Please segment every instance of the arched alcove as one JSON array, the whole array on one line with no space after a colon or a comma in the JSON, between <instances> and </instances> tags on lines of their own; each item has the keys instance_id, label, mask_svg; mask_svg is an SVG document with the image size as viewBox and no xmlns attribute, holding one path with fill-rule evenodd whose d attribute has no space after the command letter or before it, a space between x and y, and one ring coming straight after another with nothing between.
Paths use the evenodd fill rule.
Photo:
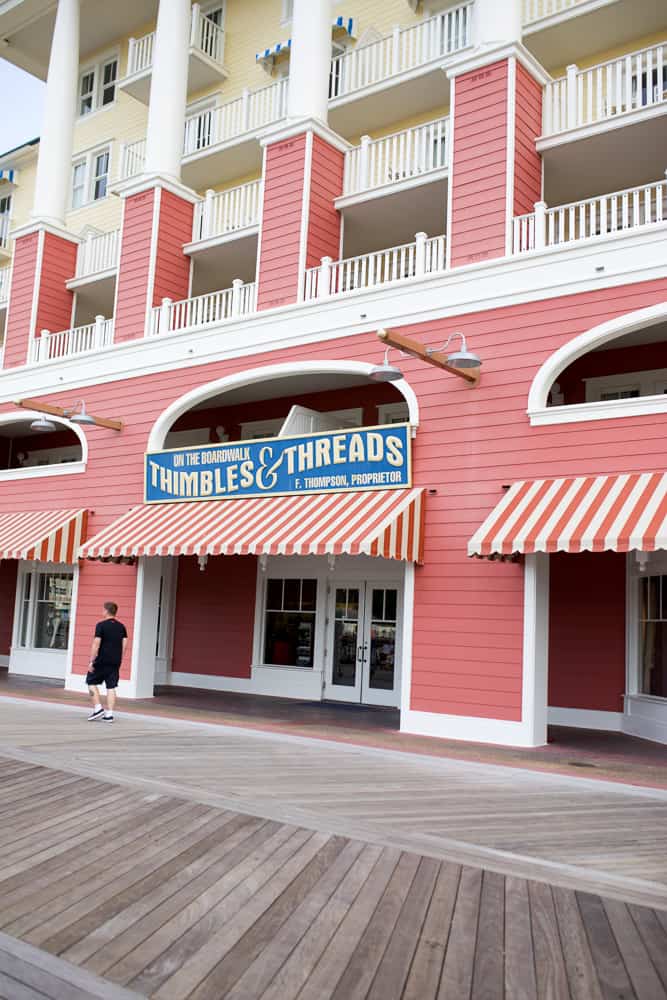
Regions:
<instances>
[{"instance_id":1,"label":"arched alcove","mask_svg":"<svg viewBox=\"0 0 667 1000\"><path fill-rule=\"evenodd\" d=\"M68 467L84 468L89 454L85 433L73 423L56 417L49 417L49 422L54 425L54 431L33 430L31 424L43 414L31 411L0 414L0 478L14 478L22 474L33 475L45 472L66 471Z\"/></svg>"}]
</instances>

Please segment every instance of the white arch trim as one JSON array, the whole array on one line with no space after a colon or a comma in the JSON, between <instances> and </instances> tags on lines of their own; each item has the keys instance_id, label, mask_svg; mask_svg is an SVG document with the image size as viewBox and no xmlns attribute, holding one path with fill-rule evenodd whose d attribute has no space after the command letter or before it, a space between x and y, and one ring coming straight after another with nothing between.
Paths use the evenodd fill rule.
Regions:
<instances>
[{"instance_id":1,"label":"white arch trim","mask_svg":"<svg viewBox=\"0 0 667 1000\"><path fill-rule=\"evenodd\" d=\"M286 363L261 367L243 371L199 386L182 396L163 411L154 424L149 436L147 448L149 452L162 449L167 435L172 426L177 419L196 405L207 399L228 391L248 385L293 375L312 374L351 374L368 376L374 365L362 362L338 361L310 361ZM419 408L416 395L404 378L391 384L403 395L408 407L410 424L415 428L419 425Z\"/></svg>"},{"instance_id":2,"label":"white arch trim","mask_svg":"<svg viewBox=\"0 0 667 1000\"><path fill-rule=\"evenodd\" d=\"M0 470L0 482L21 479L39 478L60 475L68 475L85 472L88 458L88 444L85 434L81 428L65 419L49 415L49 420L63 429L73 431L79 441L81 448L81 459L75 462L71 462L44 466L4 470ZM21 411L0 413L0 426L4 426L34 420L46 414L26 409Z\"/></svg>"},{"instance_id":3,"label":"white arch trim","mask_svg":"<svg viewBox=\"0 0 667 1000\"><path fill-rule=\"evenodd\" d=\"M583 355L626 334L667 321L667 301L653 306L622 315L592 328L567 342L546 360L536 374L529 392L527 411L532 425L554 424L614 418L667 412L667 395L647 396L634 399L586 403L551 407L547 406L548 395L554 383L565 369Z\"/></svg>"}]
</instances>

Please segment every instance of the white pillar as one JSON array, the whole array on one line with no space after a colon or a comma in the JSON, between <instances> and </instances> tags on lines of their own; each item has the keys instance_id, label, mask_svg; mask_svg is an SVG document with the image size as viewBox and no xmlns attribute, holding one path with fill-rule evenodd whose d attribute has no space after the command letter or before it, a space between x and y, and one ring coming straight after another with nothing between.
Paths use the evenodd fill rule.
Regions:
<instances>
[{"instance_id":1,"label":"white pillar","mask_svg":"<svg viewBox=\"0 0 667 1000\"><path fill-rule=\"evenodd\" d=\"M520 42L522 37L522 5L520 0L476 0L473 9L473 43L476 47L483 46L490 46L501 43Z\"/></svg>"},{"instance_id":2,"label":"white pillar","mask_svg":"<svg viewBox=\"0 0 667 1000\"><path fill-rule=\"evenodd\" d=\"M292 45L290 55L290 71L288 105L288 119L315 118L327 123L330 68L332 56L332 0L294 0L292 23Z\"/></svg>"},{"instance_id":3,"label":"white pillar","mask_svg":"<svg viewBox=\"0 0 667 1000\"><path fill-rule=\"evenodd\" d=\"M526 554L524 570L524 621L522 699L522 726L524 734L522 746L544 746L547 741L548 669L549 649L549 555L544 553Z\"/></svg>"},{"instance_id":4,"label":"white pillar","mask_svg":"<svg viewBox=\"0 0 667 1000\"><path fill-rule=\"evenodd\" d=\"M33 206L33 219L64 227L71 181L73 136L78 88L79 58L79 0L59 0L52 40L49 64Z\"/></svg>"},{"instance_id":5,"label":"white pillar","mask_svg":"<svg viewBox=\"0 0 667 1000\"><path fill-rule=\"evenodd\" d=\"M149 698L153 696L157 639L158 635L158 618L160 583L162 568L162 557L140 557L138 564L134 625L132 637L131 670L129 698Z\"/></svg>"},{"instance_id":6,"label":"white pillar","mask_svg":"<svg viewBox=\"0 0 667 1000\"><path fill-rule=\"evenodd\" d=\"M145 173L158 174L180 181L188 75L191 10L190 0L161 0L159 7L153 54L152 78L147 133Z\"/></svg>"}]
</instances>

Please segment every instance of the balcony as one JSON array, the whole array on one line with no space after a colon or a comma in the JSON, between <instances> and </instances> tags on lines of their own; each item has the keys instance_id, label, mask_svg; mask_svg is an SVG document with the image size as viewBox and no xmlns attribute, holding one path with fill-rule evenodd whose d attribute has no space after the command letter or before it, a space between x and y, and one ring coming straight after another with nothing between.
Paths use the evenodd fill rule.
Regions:
<instances>
[{"instance_id":1,"label":"balcony","mask_svg":"<svg viewBox=\"0 0 667 1000\"><path fill-rule=\"evenodd\" d=\"M469 2L449 9L408 28L396 28L393 33L367 45L352 47L332 61L330 84L330 123L333 129L343 135L350 136L447 104L449 100L449 82L443 68L448 59L472 45L471 29L473 3ZM392 95L388 101L388 89Z\"/></svg>"},{"instance_id":2,"label":"balcony","mask_svg":"<svg viewBox=\"0 0 667 1000\"><path fill-rule=\"evenodd\" d=\"M120 155L120 164L118 178L120 182L140 175L144 169L146 154L146 139L144 138L133 142L125 144L121 144Z\"/></svg>"},{"instance_id":3,"label":"balcony","mask_svg":"<svg viewBox=\"0 0 667 1000\"><path fill-rule=\"evenodd\" d=\"M549 209L542 203L538 204L534 213L515 218L513 230L513 254L521 254L536 250L565 246L625 233L631 233L649 227L667 223L667 181L662 181L649 185L620 191Z\"/></svg>"},{"instance_id":4,"label":"balcony","mask_svg":"<svg viewBox=\"0 0 667 1000\"><path fill-rule=\"evenodd\" d=\"M546 68L554 69L624 45L628 39L646 38L667 26L667 19L664 5L654 0L523 0L523 42Z\"/></svg>"},{"instance_id":5,"label":"balcony","mask_svg":"<svg viewBox=\"0 0 667 1000\"><path fill-rule=\"evenodd\" d=\"M7 260L11 257L12 252L11 242L9 236L11 223L9 215L3 214L0 217L0 262Z\"/></svg>"},{"instance_id":6,"label":"balcony","mask_svg":"<svg viewBox=\"0 0 667 1000\"><path fill-rule=\"evenodd\" d=\"M112 345L114 332L114 319L106 319L99 315L94 323L54 333L45 330L30 342L27 364L39 364L54 360L60 360L69 357L97 351Z\"/></svg>"},{"instance_id":7,"label":"balcony","mask_svg":"<svg viewBox=\"0 0 667 1000\"><path fill-rule=\"evenodd\" d=\"M227 75L223 62L225 37L224 30L203 14L198 4L194 4L192 10L189 58L188 92L195 93L216 85L223 81ZM138 38L129 38L127 75L119 81L119 88L145 104L149 104L155 31Z\"/></svg>"},{"instance_id":8,"label":"balcony","mask_svg":"<svg viewBox=\"0 0 667 1000\"><path fill-rule=\"evenodd\" d=\"M11 267L5 267L0 270L0 310L6 310L8 304L10 284L11 282Z\"/></svg>"},{"instance_id":9,"label":"balcony","mask_svg":"<svg viewBox=\"0 0 667 1000\"><path fill-rule=\"evenodd\" d=\"M78 283L107 276L110 272L114 272L118 269L120 246L120 230L116 229L107 233L97 235L91 234L79 245L77 253L76 269L74 281Z\"/></svg>"},{"instance_id":10,"label":"balcony","mask_svg":"<svg viewBox=\"0 0 667 1000\"><path fill-rule=\"evenodd\" d=\"M184 246L184 252L192 257L194 265L191 291L196 295L215 289L221 284L231 284L233 278L243 277L249 280L255 276L260 213L261 181L257 180L217 193L211 190L206 192L206 197L195 206L192 242Z\"/></svg>"},{"instance_id":11,"label":"balcony","mask_svg":"<svg viewBox=\"0 0 667 1000\"><path fill-rule=\"evenodd\" d=\"M198 191L261 169L261 150L257 140L261 130L285 117L287 110L288 79L283 79L256 91L246 91L237 99L188 117L185 123L184 155L182 171L184 183Z\"/></svg>"},{"instance_id":12,"label":"balcony","mask_svg":"<svg viewBox=\"0 0 667 1000\"><path fill-rule=\"evenodd\" d=\"M255 312L257 292L255 283L244 284L240 279L235 280L231 288L174 302L167 298L163 299L162 303L151 310L147 332L148 337L214 326L227 320L235 319Z\"/></svg>"},{"instance_id":13,"label":"balcony","mask_svg":"<svg viewBox=\"0 0 667 1000\"><path fill-rule=\"evenodd\" d=\"M602 188L613 190L647 182L662 174L667 158L667 128L659 126L657 119L664 121L667 114L667 46L657 45L582 70L570 65L567 75L545 86L543 134L536 145L544 157L546 196L549 201L571 201L577 195L591 196Z\"/></svg>"},{"instance_id":14,"label":"balcony","mask_svg":"<svg viewBox=\"0 0 667 1000\"><path fill-rule=\"evenodd\" d=\"M333 262L330 258L323 258L320 266L308 269L305 276L304 301L321 300L357 291L365 291L375 288L444 272L446 267L445 236L440 236L429 239L424 233L417 233L415 242Z\"/></svg>"}]
</instances>

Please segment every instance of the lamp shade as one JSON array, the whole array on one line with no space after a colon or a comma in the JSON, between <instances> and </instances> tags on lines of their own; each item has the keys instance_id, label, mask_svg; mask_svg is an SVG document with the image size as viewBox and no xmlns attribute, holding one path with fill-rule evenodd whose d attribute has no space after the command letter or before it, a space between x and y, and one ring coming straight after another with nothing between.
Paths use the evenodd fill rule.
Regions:
<instances>
[{"instance_id":1,"label":"lamp shade","mask_svg":"<svg viewBox=\"0 0 667 1000\"><path fill-rule=\"evenodd\" d=\"M481 359L475 354L465 349L454 352L447 357L447 363L453 367L464 369L473 369L481 366Z\"/></svg>"},{"instance_id":2,"label":"lamp shade","mask_svg":"<svg viewBox=\"0 0 667 1000\"><path fill-rule=\"evenodd\" d=\"M85 403L81 402L81 408L79 412L71 415L70 418L70 422L80 425L95 425L95 419L86 413Z\"/></svg>"},{"instance_id":3,"label":"lamp shade","mask_svg":"<svg viewBox=\"0 0 667 1000\"><path fill-rule=\"evenodd\" d=\"M45 416L41 415L30 424L30 429L37 432L48 433L56 431L56 425Z\"/></svg>"}]
</instances>

